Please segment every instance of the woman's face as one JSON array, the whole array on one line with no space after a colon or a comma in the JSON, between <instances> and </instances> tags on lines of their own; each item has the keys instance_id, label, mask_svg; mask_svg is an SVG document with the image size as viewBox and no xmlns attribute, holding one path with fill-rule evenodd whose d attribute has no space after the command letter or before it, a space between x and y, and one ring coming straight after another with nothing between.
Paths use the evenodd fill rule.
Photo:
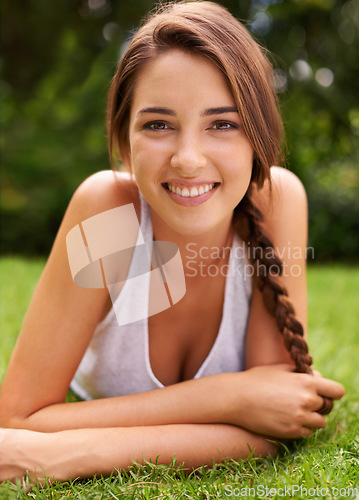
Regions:
<instances>
[{"instance_id":1,"label":"woman's face","mask_svg":"<svg viewBox=\"0 0 359 500\"><path fill-rule=\"evenodd\" d=\"M162 221L175 231L186 236L204 234L214 230L222 224L231 220L234 208L244 196L250 182L253 159L253 150L242 129L239 115L223 74L214 64L202 58L174 49L159 56L147 64L140 73L136 82L130 116L129 139L130 147L128 165L134 175L140 191Z\"/></svg>"}]
</instances>

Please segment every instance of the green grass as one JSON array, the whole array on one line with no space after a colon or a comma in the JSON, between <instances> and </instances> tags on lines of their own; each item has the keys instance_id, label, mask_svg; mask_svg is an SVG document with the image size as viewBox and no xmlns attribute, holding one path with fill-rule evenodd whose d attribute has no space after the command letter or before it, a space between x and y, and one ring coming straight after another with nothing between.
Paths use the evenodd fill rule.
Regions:
<instances>
[{"instance_id":1,"label":"green grass","mask_svg":"<svg viewBox=\"0 0 359 500\"><path fill-rule=\"evenodd\" d=\"M0 488L0 499L83 499L110 500L114 498L125 499L181 499L288 498L288 490L294 498L359 498L359 371L356 366L359 361L359 267L339 266L311 266L308 271L309 305L309 342L311 351L315 359L315 367L328 377L336 379L345 385L347 394L336 406L328 418L326 428L317 432L305 441L294 442L289 449L283 447L282 453L275 459L251 459L239 462L231 460L210 469L201 468L188 475L178 466L135 465L128 471L114 472L111 478L96 478L68 483L54 483L41 489L34 487L28 494L21 486L5 483ZM2 377L27 307L44 262L43 260L31 261L15 258L3 258L1 265L1 349L0 372Z\"/></svg>"}]
</instances>

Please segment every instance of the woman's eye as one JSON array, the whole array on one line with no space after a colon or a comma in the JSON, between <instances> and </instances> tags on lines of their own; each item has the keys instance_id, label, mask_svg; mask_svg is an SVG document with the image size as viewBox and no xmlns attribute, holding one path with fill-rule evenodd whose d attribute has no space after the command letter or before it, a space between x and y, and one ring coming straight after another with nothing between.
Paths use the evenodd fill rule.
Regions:
<instances>
[{"instance_id":1,"label":"woman's eye","mask_svg":"<svg viewBox=\"0 0 359 500\"><path fill-rule=\"evenodd\" d=\"M220 122L215 122L212 126L213 129L218 130L227 130L231 129L238 128L238 126L232 123L223 121L218 121Z\"/></svg>"},{"instance_id":2,"label":"woman's eye","mask_svg":"<svg viewBox=\"0 0 359 500\"><path fill-rule=\"evenodd\" d=\"M144 128L147 129L156 131L159 130L164 130L168 129L168 125L166 123L162 122L151 122L146 124L145 123Z\"/></svg>"}]
</instances>

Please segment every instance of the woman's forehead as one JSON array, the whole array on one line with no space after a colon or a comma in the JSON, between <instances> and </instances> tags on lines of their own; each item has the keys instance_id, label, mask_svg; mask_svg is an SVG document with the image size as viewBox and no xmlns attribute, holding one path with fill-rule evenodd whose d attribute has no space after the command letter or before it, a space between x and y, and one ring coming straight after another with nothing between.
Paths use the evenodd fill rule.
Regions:
<instances>
[{"instance_id":1,"label":"woman's forehead","mask_svg":"<svg viewBox=\"0 0 359 500\"><path fill-rule=\"evenodd\" d=\"M223 73L208 59L176 49L173 49L156 57L147 63L138 74L135 85L132 106L138 113L138 108L145 106L156 106L170 104L177 107L183 100L193 103L200 102L204 105L212 106L216 105L225 106L234 106L234 101Z\"/></svg>"}]
</instances>

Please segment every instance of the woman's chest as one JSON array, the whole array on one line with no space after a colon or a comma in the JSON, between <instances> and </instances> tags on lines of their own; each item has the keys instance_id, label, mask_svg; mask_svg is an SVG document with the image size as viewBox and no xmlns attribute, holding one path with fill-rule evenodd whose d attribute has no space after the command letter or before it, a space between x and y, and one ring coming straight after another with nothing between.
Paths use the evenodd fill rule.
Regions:
<instances>
[{"instance_id":1,"label":"woman's chest","mask_svg":"<svg viewBox=\"0 0 359 500\"><path fill-rule=\"evenodd\" d=\"M148 319L149 358L152 370L157 379L164 385L168 385L193 378L200 368L210 352L216 340L221 324L224 299L225 279L218 278L202 284L196 290L188 290L184 298L174 306Z\"/></svg>"}]
</instances>

